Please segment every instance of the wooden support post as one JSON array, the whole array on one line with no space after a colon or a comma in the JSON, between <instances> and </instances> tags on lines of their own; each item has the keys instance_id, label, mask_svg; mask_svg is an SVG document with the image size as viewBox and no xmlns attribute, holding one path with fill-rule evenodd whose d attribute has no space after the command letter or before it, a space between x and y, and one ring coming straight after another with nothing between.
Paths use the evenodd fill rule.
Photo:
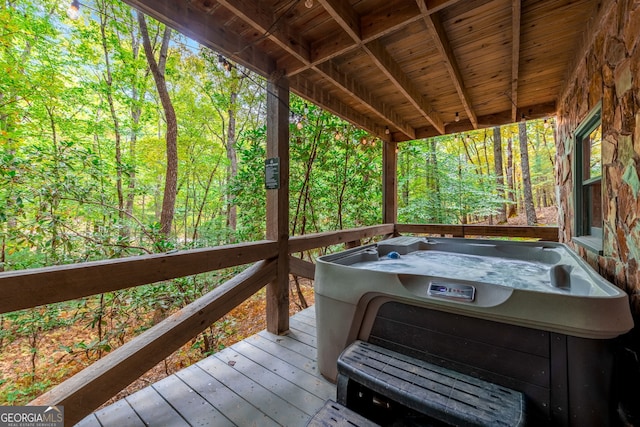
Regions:
<instances>
[{"instance_id":1,"label":"wooden support post","mask_svg":"<svg viewBox=\"0 0 640 427\"><path fill-rule=\"evenodd\" d=\"M267 86L267 159L277 159L279 175L277 178L278 188L267 188L266 208L267 212L266 235L267 239L278 242L278 252L277 275L276 279L267 285L267 331L276 334L282 334L287 332L289 328L289 256L288 252L289 224L289 89L288 80L280 74L270 76Z\"/></svg>"},{"instance_id":2,"label":"wooden support post","mask_svg":"<svg viewBox=\"0 0 640 427\"><path fill-rule=\"evenodd\" d=\"M393 224L397 223L397 143L392 141L386 141L383 145L383 223L388 224Z\"/></svg>"}]
</instances>

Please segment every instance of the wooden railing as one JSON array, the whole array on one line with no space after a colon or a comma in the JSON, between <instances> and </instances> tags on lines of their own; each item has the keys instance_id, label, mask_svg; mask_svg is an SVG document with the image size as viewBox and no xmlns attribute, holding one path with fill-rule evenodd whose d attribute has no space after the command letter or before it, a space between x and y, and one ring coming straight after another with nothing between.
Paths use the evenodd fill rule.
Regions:
<instances>
[{"instance_id":1,"label":"wooden railing","mask_svg":"<svg viewBox=\"0 0 640 427\"><path fill-rule=\"evenodd\" d=\"M12 272L0 273L0 313L43 305L215 270L252 263L251 267L120 347L74 376L32 401L33 405L64 405L66 425L75 424L125 387L277 277L277 242L263 241L257 242L120 259ZM462 226L382 224L377 226L292 237L288 240L288 253L293 254L339 244L353 245L362 240L402 233L452 235L457 237L480 236L526 237L547 240L558 240L557 227ZM315 264L290 256L289 269L291 274L313 279Z\"/></svg>"},{"instance_id":2,"label":"wooden railing","mask_svg":"<svg viewBox=\"0 0 640 427\"><path fill-rule=\"evenodd\" d=\"M436 235L458 237L499 237L522 238L536 239L557 242L559 238L558 227L544 226L520 226L498 225L451 225L429 224L397 224L395 232L399 234L407 233Z\"/></svg>"},{"instance_id":3,"label":"wooden railing","mask_svg":"<svg viewBox=\"0 0 640 427\"><path fill-rule=\"evenodd\" d=\"M275 257L277 253L277 243L268 241L251 243L139 256L117 259L9 272L0 274L0 313L8 312L50 303L60 302L151 283L250 263Z\"/></svg>"}]
</instances>

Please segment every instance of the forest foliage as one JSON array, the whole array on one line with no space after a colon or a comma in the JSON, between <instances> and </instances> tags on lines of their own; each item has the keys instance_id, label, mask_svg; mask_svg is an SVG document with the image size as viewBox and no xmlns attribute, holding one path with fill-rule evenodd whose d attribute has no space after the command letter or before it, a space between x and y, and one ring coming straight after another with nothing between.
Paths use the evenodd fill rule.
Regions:
<instances>
[{"instance_id":1,"label":"forest foliage","mask_svg":"<svg viewBox=\"0 0 640 427\"><path fill-rule=\"evenodd\" d=\"M66 15L67 3L51 0L17 0L0 2L0 272L263 239L265 234L266 80L149 18L140 17L128 6L116 0L83 1L79 19L73 20ZM236 272L229 270L0 315L0 354L12 344L24 346L28 361L0 378L0 404L26 402L74 370L69 363L81 356L93 361L179 307L184 306ZM295 235L378 224L382 218L382 141L296 96L290 96L290 231ZM504 160L499 169L504 178L501 182L494 164L495 133L490 129L403 143L398 145L398 182L399 222L413 223L460 223L484 220L498 221L501 209L512 213L524 203L517 124L498 129ZM553 121L527 121L525 127L535 206L555 205ZM57 357L39 352L49 331L80 324L92 330L92 339L61 346ZM216 350L216 337L229 331L227 325L214 325L191 344L204 355ZM169 173L176 173L175 187L167 224L167 185ZM175 153L171 155L169 136L175 131ZM175 114L175 130L172 126L171 108ZM175 159L175 171L167 170Z\"/></svg>"}]
</instances>

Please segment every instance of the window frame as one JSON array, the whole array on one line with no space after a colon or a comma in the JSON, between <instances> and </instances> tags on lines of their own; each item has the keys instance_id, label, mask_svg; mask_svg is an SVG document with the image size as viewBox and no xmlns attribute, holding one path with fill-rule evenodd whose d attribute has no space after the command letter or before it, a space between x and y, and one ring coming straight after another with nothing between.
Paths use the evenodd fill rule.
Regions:
<instances>
[{"instance_id":1,"label":"window frame","mask_svg":"<svg viewBox=\"0 0 640 427\"><path fill-rule=\"evenodd\" d=\"M603 227L604 217L602 225L598 227L593 225L593 212L594 202L590 203L585 195L594 190L599 183L599 194L600 198L599 207L601 213L603 208L602 189L603 172L601 166L601 175L597 177L591 177L583 180L585 165L590 164L585 162L584 141L593 131L602 126L602 105L601 100L590 112L574 132L574 146L575 150L574 169L574 238L572 239L575 243L601 255L603 244ZM603 132L601 127L601 142ZM600 163L603 158L600 154Z\"/></svg>"}]
</instances>

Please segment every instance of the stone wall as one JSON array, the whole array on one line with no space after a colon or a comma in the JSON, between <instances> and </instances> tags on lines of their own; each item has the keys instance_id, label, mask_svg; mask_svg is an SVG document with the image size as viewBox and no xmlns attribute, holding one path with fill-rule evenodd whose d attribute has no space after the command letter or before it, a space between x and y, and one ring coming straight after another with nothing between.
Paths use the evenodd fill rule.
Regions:
<instances>
[{"instance_id":1,"label":"stone wall","mask_svg":"<svg viewBox=\"0 0 640 427\"><path fill-rule=\"evenodd\" d=\"M613 398L618 401L617 413L624 425L640 425L640 409L637 403L640 399L640 165L640 0L609 0L603 2L603 20L576 71L569 81L559 104L556 139L558 143L556 176L558 187L560 240L570 245L604 277L628 293L636 327L628 334L620 338L616 353L617 369ZM574 201L574 180L572 169L575 154L573 131L600 100L602 105L603 218L603 255L599 256L590 251L571 243L575 228Z\"/></svg>"},{"instance_id":2,"label":"stone wall","mask_svg":"<svg viewBox=\"0 0 640 427\"><path fill-rule=\"evenodd\" d=\"M558 185L560 240L570 245L604 277L630 294L632 309L637 325L640 315L640 0L635 0L604 1L603 21L567 87L558 109L559 113L556 137L558 142L556 178ZM598 101L602 101L602 117L603 207L604 223L603 256L597 256L592 252L571 243L575 227L572 163L575 159L573 132Z\"/></svg>"}]
</instances>

